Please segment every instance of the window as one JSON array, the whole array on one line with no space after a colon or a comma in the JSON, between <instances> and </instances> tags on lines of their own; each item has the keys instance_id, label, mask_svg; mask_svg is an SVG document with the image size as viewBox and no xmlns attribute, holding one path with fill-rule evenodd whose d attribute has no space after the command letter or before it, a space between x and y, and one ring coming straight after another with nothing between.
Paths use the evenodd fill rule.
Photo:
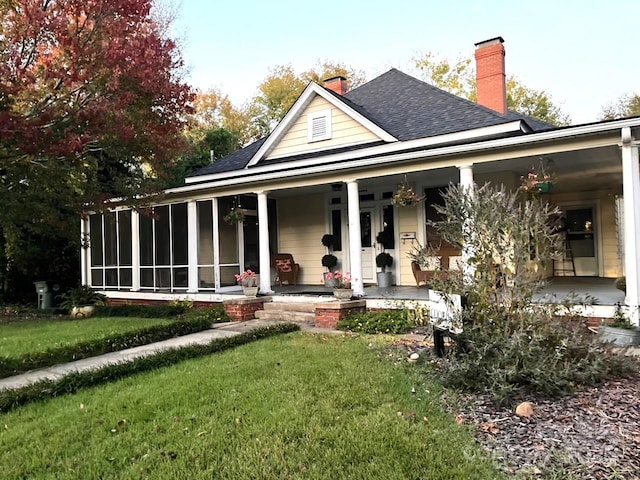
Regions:
<instances>
[{"instance_id":1,"label":"window","mask_svg":"<svg viewBox=\"0 0 640 480\"><path fill-rule=\"evenodd\" d=\"M443 221L444 219L442 214L438 212L437 207L443 207L445 202L443 196L446 186L431 188L427 188L424 190L425 196L425 203L426 237L427 243L435 247L438 247L441 241L440 236L435 227L435 225Z\"/></svg>"},{"instance_id":2,"label":"window","mask_svg":"<svg viewBox=\"0 0 640 480\"><path fill-rule=\"evenodd\" d=\"M152 216L141 215L139 232L140 260L140 285L141 289L169 290L174 291L188 288L187 204L184 203L154 207Z\"/></svg>"},{"instance_id":3,"label":"window","mask_svg":"<svg viewBox=\"0 0 640 480\"><path fill-rule=\"evenodd\" d=\"M132 257L131 234L131 211L114 211L103 214L95 214L90 216L89 223L89 229L91 252L91 269L90 282L92 286L108 289L127 289L132 287L132 276L131 261Z\"/></svg>"},{"instance_id":4,"label":"window","mask_svg":"<svg viewBox=\"0 0 640 480\"><path fill-rule=\"evenodd\" d=\"M331 114L331 109L308 113L308 142L313 142L331 139L332 135Z\"/></svg>"}]
</instances>

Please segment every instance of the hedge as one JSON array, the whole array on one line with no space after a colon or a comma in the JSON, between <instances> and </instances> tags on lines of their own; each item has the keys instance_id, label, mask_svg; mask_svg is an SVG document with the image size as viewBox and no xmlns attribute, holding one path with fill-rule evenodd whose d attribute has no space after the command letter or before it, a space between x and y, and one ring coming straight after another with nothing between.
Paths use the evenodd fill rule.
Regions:
<instances>
[{"instance_id":1,"label":"hedge","mask_svg":"<svg viewBox=\"0 0 640 480\"><path fill-rule=\"evenodd\" d=\"M218 338L204 345L191 345L167 350L145 357L138 358L128 362L123 362L105 366L98 369L71 373L59 379L39 381L20 388L0 390L0 413L4 413L14 408L31 402L52 398L79 391L80 389L118 380L135 374L173 365L182 361L220 352L261 339L276 335L297 331L301 328L295 324L277 324L272 326L262 327L231 337Z\"/></svg>"}]
</instances>

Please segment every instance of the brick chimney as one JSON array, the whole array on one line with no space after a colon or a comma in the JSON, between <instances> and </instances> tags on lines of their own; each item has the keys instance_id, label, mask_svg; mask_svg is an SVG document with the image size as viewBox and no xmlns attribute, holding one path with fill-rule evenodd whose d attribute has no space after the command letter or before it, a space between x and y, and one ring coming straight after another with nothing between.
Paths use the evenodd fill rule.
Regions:
<instances>
[{"instance_id":1,"label":"brick chimney","mask_svg":"<svg viewBox=\"0 0 640 480\"><path fill-rule=\"evenodd\" d=\"M496 37L476 44L475 56L476 62L477 103L498 112L503 114L507 112L506 101L505 60L505 50L503 44L504 41L502 37Z\"/></svg>"},{"instance_id":2,"label":"brick chimney","mask_svg":"<svg viewBox=\"0 0 640 480\"><path fill-rule=\"evenodd\" d=\"M347 81L345 77L341 76L336 76L323 80L324 87L340 95L343 95L347 93L348 89Z\"/></svg>"}]
</instances>

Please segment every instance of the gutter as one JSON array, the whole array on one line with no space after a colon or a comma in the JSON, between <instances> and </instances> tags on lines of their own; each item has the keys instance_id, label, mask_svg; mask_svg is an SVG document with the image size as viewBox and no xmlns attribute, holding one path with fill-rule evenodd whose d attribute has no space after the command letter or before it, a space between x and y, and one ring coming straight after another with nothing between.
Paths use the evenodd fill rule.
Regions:
<instances>
[{"instance_id":1,"label":"gutter","mask_svg":"<svg viewBox=\"0 0 640 480\"><path fill-rule=\"evenodd\" d=\"M377 157L362 159L345 163L334 163L346 160L356 159L365 155L379 155L385 151L380 148L365 149L322 157L323 163L318 166L318 158L308 160L279 164L267 167L259 167L235 171L228 175L218 175L203 176L211 182L204 182L166 190L166 194L178 194L216 187L223 187L271 180L281 178L281 172L299 168L290 174L297 176L319 174L334 171L340 171L377 165L381 166L381 160L385 163L399 162L422 158L471 153L487 150L564 139L584 135L612 132L625 127L640 127L640 118L634 118L615 121L604 124L591 124L537 133L532 133L523 137L513 137L474 143L438 148L426 151L422 150L388 155L383 158ZM402 150L408 149L411 142L402 142ZM398 143L381 147L395 147L391 151L400 149ZM504 125L520 124L521 120ZM429 146L427 141L424 146ZM443 139L439 138L438 143Z\"/></svg>"}]
</instances>

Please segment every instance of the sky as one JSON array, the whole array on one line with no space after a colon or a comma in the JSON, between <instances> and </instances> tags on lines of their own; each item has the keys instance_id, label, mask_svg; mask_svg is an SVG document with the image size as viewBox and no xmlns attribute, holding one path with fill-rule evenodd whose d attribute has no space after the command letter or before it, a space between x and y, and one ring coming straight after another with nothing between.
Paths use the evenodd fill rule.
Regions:
<instances>
[{"instance_id":1,"label":"sky","mask_svg":"<svg viewBox=\"0 0 640 480\"><path fill-rule=\"evenodd\" d=\"M538 0L534 2L517 0L386 0L295 1L287 0L171 0L178 15L173 27L185 60L187 81L200 90L215 88L228 95L234 104L240 105L252 98L272 66L290 64L299 73L324 60L343 63L365 72L369 80L393 67L410 74L419 75L413 66L413 59L428 51L450 61L473 56L475 43L499 36L505 39L506 72L515 76L529 88L546 91L575 124L596 121L604 106L615 101L623 94L640 93L640 59L637 50L640 45L640 2L636 0Z\"/></svg>"}]
</instances>

